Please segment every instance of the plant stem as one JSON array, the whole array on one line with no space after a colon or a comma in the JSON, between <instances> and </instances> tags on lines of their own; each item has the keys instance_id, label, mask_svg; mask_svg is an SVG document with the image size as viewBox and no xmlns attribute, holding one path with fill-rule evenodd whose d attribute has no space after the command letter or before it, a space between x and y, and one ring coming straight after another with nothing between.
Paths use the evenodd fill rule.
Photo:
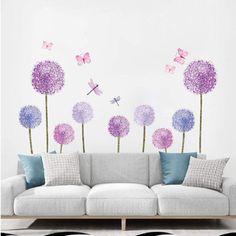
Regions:
<instances>
[{"instance_id":1,"label":"plant stem","mask_svg":"<svg viewBox=\"0 0 236 236\"><path fill-rule=\"evenodd\" d=\"M82 143L83 153L85 153L85 147L84 134L84 125L82 122Z\"/></svg>"},{"instance_id":2,"label":"plant stem","mask_svg":"<svg viewBox=\"0 0 236 236\"><path fill-rule=\"evenodd\" d=\"M182 144L181 153L185 152L184 151L185 139L185 132L183 132L182 140Z\"/></svg>"},{"instance_id":3,"label":"plant stem","mask_svg":"<svg viewBox=\"0 0 236 236\"><path fill-rule=\"evenodd\" d=\"M29 137L30 149L31 154L33 154L32 140L31 128L28 129L29 133Z\"/></svg>"},{"instance_id":4,"label":"plant stem","mask_svg":"<svg viewBox=\"0 0 236 236\"><path fill-rule=\"evenodd\" d=\"M167 153L167 148L165 148L165 153Z\"/></svg>"},{"instance_id":5,"label":"plant stem","mask_svg":"<svg viewBox=\"0 0 236 236\"><path fill-rule=\"evenodd\" d=\"M199 153L201 153L202 146L201 148L202 141L202 116L203 102L202 93L200 96L200 119L199 134Z\"/></svg>"},{"instance_id":6,"label":"plant stem","mask_svg":"<svg viewBox=\"0 0 236 236\"><path fill-rule=\"evenodd\" d=\"M60 144L60 153L62 153L62 150L63 146L64 145Z\"/></svg>"},{"instance_id":7,"label":"plant stem","mask_svg":"<svg viewBox=\"0 0 236 236\"><path fill-rule=\"evenodd\" d=\"M46 123L46 152L48 153L49 140L48 131L48 103L47 94L45 94L45 109Z\"/></svg>"},{"instance_id":8,"label":"plant stem","mask_svg":"<svg viewBox=\"0 0 236 236\"><path fill-rule=\"evenodd\" d=\"M146 126L143 126L143 139L142 152L146 151L145 150L145 146L146 132Z\"/></svg>"},{"instance_id":9,"label":"plant stem","mask_svg":"<svg viewBox=\"0 0 236 236\"><path fill-rule=\"evenodd\" d=\"M117 153L121 152L120 151L120 137L118 137L117 142Z\"/></svg>"}]
</instances>

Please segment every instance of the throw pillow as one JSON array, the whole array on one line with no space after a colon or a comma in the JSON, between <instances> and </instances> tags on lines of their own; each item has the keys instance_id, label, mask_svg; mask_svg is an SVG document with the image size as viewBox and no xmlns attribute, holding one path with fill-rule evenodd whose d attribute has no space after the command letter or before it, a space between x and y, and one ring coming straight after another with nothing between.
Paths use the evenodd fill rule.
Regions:
<instances>
[{"instance_id":1,"label":"throw pillow","mask_svg":"<svg viewBox=\"0 0 236 236\"><path fill-rule=\"evenodd\" d=\"M44 154L42 159L43 161L45 180L45 184L46 186L67 185L81 185L80 173L79 158L79 154L77 151L76 153L68 154Z\"/></svg>"},{"instance_id":2,"label":"throw pillow","mask_svg":"<svg viewBox=\"0 0 236 236\"><path fill-rule=\"evenodd\" d=\"M25 174L26 181L26 185L27 189L43 185L45 182L44 175L44 171L42 159L41 154L30 155L18 154L19 158ZM52 154L54 153L55 154L57 152L53 151Z\"/></svg>"},{"instance_id":3,"label":"throw pillow","mask_svg":"<svg viewBox=\"0 0 236 236\"><path fill-rule=\"evenodd\" d=\"M186 174L186 176L183 182L183 185L188 186L199 187L208 188L216 190L221 191L222 183L222 177L224 169L229 159L230 158L211 160L204 160L192 158L191 157L188 170Z\"/></svg>"},{"instance_id":4,"label":"throw pillow","mask_svg":"<svg viewBox=\"0 0 236 236\"><path fill-rule=\"evenodd\" d=\"M197 152L187 153L168 153L160 152L160 156L162 171L163 183L168 185L169 184L182 184L182 183L184 179L188 168L189 162L191 156L196 157L197 157Z\"/></svg>"}]
</instances>

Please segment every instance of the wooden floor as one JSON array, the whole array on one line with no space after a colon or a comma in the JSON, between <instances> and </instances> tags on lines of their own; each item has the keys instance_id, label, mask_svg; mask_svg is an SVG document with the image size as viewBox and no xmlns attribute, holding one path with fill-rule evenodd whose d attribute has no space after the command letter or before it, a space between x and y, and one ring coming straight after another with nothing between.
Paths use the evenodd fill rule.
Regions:
<instances>
[{"instance_id":1,"label":"wooden floor","mask_svg":"<svg viewBox=\"0 0 236 236\"><path fill-rule=\"evenodd\" d=\"M127 231L120 231L121 222L117 219L110 220L102 219L97 220L93 219L86 220L86 219L81 220L73 219L59 219L35 220L37 221L20 219L14 220L10 220L2 220L2 232L16 234L19 236L32 235L34 236L43 235L55 232L68 231L75 231L82 232L97 236L116 236L120 235L125 236L134 236L148 232L167 232L179 236L219 236L226 233L235 232L236 236L236 219L220 220L213 220L205 219L207 220L196 219L192 220L182 219L177 220L161 219L156 220L148 219L144 220L138 219L127 219Z\"/></svg>"}]
</instances>

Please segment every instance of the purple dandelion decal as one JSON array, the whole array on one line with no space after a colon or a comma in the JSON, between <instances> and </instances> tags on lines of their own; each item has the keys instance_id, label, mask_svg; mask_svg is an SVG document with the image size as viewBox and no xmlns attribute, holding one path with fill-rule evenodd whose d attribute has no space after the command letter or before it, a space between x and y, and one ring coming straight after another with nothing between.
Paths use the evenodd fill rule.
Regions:
<instances>
[{"instance_id":1,"label":"purple dandelion decal","mask_svg":"<svg viewBox=\"0 0 236 236\"><path fill-rule=\"evenodd\" d=\"M54 138L56 142L60 144L60 153L62 153L62 149L63 145L71 143L74 139L74 131L71 125L62 123L64 124L59 124L55 127L54 132Z\"/></svg>"},{"instance_id":2,"label":"purple dandelion decal","mask_svg":"<svg viewBox=\"0 0 236 236\"><path fill-rule=\"evenodd\" d=\"M61 90L61 89L64 85L64 72L60 65L55 62L51 61L42 61L35 65L35 66L32 73L32 85L35 90L40 93L44 95L45 95L45 107L46 129L46 152L48 152L49 145L48 126L48 95L51 95Z\"/></svg>"},{"instance_id":3,"label":"purple dandelion decal","mask_svg":"<svg viewBox=\"0 0 236 236\"><path fill-rule=\"evenodd\" d=\"M129 122L126 117L122 116L113 116L110 120L108 126L108 130L111 135L117 138L117 151L119 154L120 150L120 138L126 136L129 132Z\"/></svg>"},{"instance_id":4,"label":"purple dandelion decal","mask_svg":"<svg viewBox=\"0 0 236 236\"><path fill-rule=\"evenodd\" d=\"M30 151L32 155L33 153L32 137L31 130L34 128L40 125L41 121L41 113L39 109L35 106L27 105L29 106L25 106L20 110L19 117L19 121L22 126L28 129L29 137Z\"/></svg>"},{"instance_id":5,"label":"purple dandelion decal","mask_svg":"<svg viewBox=\"0 0 236 236\"><path fill-rule=\"evenodd\" d=\"M169 129L161 128L159 129L157 129L153 134L152 139L153 145L159 149L164 149L166 153L168 148L172 145L173 141L173 138L172 133Z\"/></svg>"},{"instance_id":6,"label":"purple dandelion decal","mask_svg":"<svg viewBox=\"0 0 236 236\"><path fill-rule=\"evenodd\" d=\"M173 116L172 119L172 124L173 126L177 131L182 132L182 144L181 151L183 154L184 150L185 138L185 133L191 130L194 126L194 114L190 111L186 109L181 109L177 111L176 111Z\"/></svg>"},{"instance_id":7,"label":"purple dandelion decal","mask_svg":"<svg viewBox=\"0 0 236 236\"><path fill-rule=\"evenodd\" d=\"M197 61L193 61L193 62L189 64L184 73L184 84L187 88L189 90L196 94L200 94L200 115L199 136L199 153L201 153L202 147L201 149L202 139L202 120L203 98L203 94L205 94L211 91L215 88L217 80L216 79L217 75L213 64L212 64L207 61L199 60Z\"/></svg>"},{"instance_id":8,"label":"purple dandelion decal","mask_svg":"<svg viewBox=\"0 0 236 236\"><path fill-rule=\"evenodd\" d=\"M73 108L72 115L74 120L77 122L82 124L82 143L83 153L85 153L85 146L84 129L84 124L91 120L93 117L93 110L91 106L88 103L84 102L80 102L76 104L75 104Z\"/></svg>"},{"instance_id":9,"label":"purple dandelion decal","mask_svg":"<svg viewBox=\"0 0 236 236\"><path fill-rule=\"evenodd\" d=\"M146 126L148 126L152 124L155 118L155 114L154 110L151 106L145 105L140 105L142 106L138 106L135 110L134 117L135 122L141 126L143 126L143 135L142 152L146 151L145 150L145 146L146 132Z\"/></svg>"}]
</instances>

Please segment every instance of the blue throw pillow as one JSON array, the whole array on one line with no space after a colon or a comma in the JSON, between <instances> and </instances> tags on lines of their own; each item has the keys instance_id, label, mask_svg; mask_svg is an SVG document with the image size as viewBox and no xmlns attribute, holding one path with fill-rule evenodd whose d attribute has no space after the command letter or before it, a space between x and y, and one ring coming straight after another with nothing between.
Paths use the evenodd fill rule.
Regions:
<instances>
[{"instance_id":1,"label":"blue throw pillow","mask_svg":"<svg viewBox=\"0 0 236 236\"><path fill-rule=\"evenodd\" d=\"M170 184L182 184L182 183L184 179L188 168L190 157L197 157L197 152L187 153L168 153L160 152L160 156L161 164L162 169L163 183L167 185Z\"/></svg>"},{"instance_id":2,"label":"blue throw pillow","mask_svg":"<svg viewBox=\"0 0 236 236\"><path fill-rule=\"evenodd\" d=\"M30 188L43 185L45 183L44 174L44 170L43 165L42 158L39 154L33 155L24 155L20 154L18 155L21 163L24 170L25 175L26 179L26 185L27 189ZM56 153L56 151L52 151L54 152L49 152L52 153Z\"/></svg>"}]
</instances>

